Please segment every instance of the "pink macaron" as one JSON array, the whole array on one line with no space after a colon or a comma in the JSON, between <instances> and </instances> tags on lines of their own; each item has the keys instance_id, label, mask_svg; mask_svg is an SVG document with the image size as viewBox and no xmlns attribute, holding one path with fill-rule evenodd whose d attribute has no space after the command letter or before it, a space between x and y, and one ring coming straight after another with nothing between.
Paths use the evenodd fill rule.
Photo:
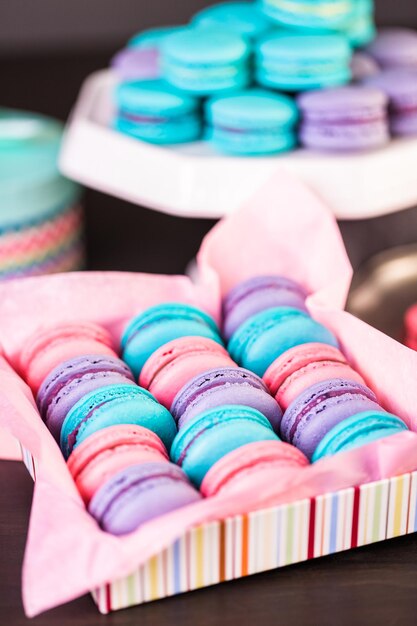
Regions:
<instances>
[{"instance_id":1,"label":"pink macaron","mask_svg":"<svg viewBox=\"0 0 417 626\"><path fill-rule=\"evenodd\" d=\"M304 454L291 445L278 441L269 440L250 443L230 452L213 465L204 478L200 488L202 495L207 497L247 488L253 485L254 488L279 480L280 476L294 470L300 470L310 463Z\"/></svg>"},{"instance_id":2,"label":"pink macaron","mask_svg":"<svg viewBox=\"0 0 417 626\"><path fill-rule=\"evenodd\" d=\"M195 376L209 370L220 367L236 365L232 360L227 351L218 343L208 338L202 337L181 337L167 343L153 353L148 359L142 369L139 380L139 384L150 391L155 398L163 405L169 409L176 395L183 386Z\"/></svg>"},{"instance_id":3,"label":"pink macaron","mask_svg":"<svg viewBox=\"0 0 417 626\"><path fill-rule=\"evenodd\" d=\"M21 373L35 394L46 377L57 365L74 357L85 355L103 355L117 357L116 353L113 348L113 341L108 331L96 324L90 322L80 321L81 322L68 323L41 331L29 339L20 356L20 365Z\"/></svg>"},{"instance_id":4,"label":"pink macaron","mask_svg":"<svg viewBox=\"0 0 417 626\"><path fill-rule=\"evenodd\" d=\"M404 317L404 342L406 346L414 350L417 350L417 304L415 304L410 307L407 310Z\"/></svg>"},{"instance_id":5,"label":"pink macaron","mask_svg":"<svg viewBox=\"0 0 417 626\"><path fill-rule=\"evenodd\" d=\"M287 351L274 361L264 374L263 380L281 407L285 411L294 399L307 388L319 382L339 378L355 381L364 384L362 377L350 366L340 350L332 346L319 343L307 343L295 347Z\"/></svg>"},{"instance_id":6,"label":"pink macaron","mask_svg":"<svg viewBox=\"0 0 417 626\"><path fill-rule=\"evenodd\" d=\"M148 462L155 462L168 461L168 456L165 446L157 435L146 428L131 424L120 424L99 430L89 437L73 450L68 460L68 467L83 499L87 505L98 489L117 473L130 466Z\"/></svg>"}]
</instances>

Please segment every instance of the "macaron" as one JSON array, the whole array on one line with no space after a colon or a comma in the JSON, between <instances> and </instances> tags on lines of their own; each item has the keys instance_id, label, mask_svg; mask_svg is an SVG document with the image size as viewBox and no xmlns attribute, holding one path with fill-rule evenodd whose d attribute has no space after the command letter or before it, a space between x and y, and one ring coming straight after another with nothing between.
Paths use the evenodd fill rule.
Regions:
<instances>
[{"instance_id":1,"label":"macaron","mask_svg":"<svg viewBox=\"0 0 417 626\"><path fill-rule=\"evenodd\" d=\"M334 379L318 383L307 389L294 400L285 412L281 424L281 435L284 440L300 449L307 457L311 459L319 443L332 428L344 420L365 411L382 411L373 392L368 388L354 381L339 379Z\"/></svg>"},{"instance_id":2,"label":"macaron","mask_svg":"<svg viewBox=\"0 0 417 626\"><path fill-rule=\"evenodd\" d=\"M406 310L404 318L404 344L412 349L417 350L417 304L414 304Z\"/></svg>"},{"instance_id":3,"label":"macaron","mask_svg":"<svg viewBox=\"0 0 417 626\"><path fill-rule=\"evenodd\" d=\"M273 399L264 383L256 374L239 367L220 367L205 372L193 378L181 388L175 397L171 407L171 412L180 429L197 416L207 410L226 405L241 405L250 407L257 410L267 418L275 431L278 431L282 416L282 412L277 402Z\"/></svg>"},{"instance_id":4,"label":"macaron","mask_svg":"<svg viewBox=\"0 0 417 626\"><path fill-rule=\"evenodd\" d=\"M363 446L386 437L392 436L408 429L407 425L398 417L383 411L366 411L355 415L334 426L323 438L318 445L312 457L312 462L316 462L322 458Z\"/></svg>"},{"instance_id":5,"label":"macaron","mask_svg":"<svg viewBox=\"0 0 417 626\"><path fill-rule=\"evenodd\" d=\"M280 441L258 441L249 443L231 452L224 456L210 468L201 484L200 490L204 497L210 497L244 488L249 481L264 485L270 483L278 481L281 476L287 476L291 470L301 470L310 463L303 453L292 446Z\"/></svg>"},{"instance_id":6,"label":"macaron","mask_svg":"<svg viewBox=\"0 0 417 626\"><path fill-rule=\"evenodd\" d=\"M333 379L351 380L365 385L363 378L350 366L342 353L339 349L329 345L317 343L307 343L296 346L285 352L272 363L265 373L263 378L264 382L284 412L292 402L305 390L320 382Z\"/></svg>"},{"instance_id":7,"label":"macaron","mask_svg":"<svg viewBox=\"0 0 417 626\"><path fill-rule=\"evenodd\" d=\"M202 128L198 100L180 92L161 80L125 81L117 85L114 95L117 112L113 125L116 130L141 140L156 144L171 144L194 141L199 138Z\"/></svg>"},{"instance_id":8,"label":"macaron","mask_svg":"<svg viewBox=\"0 0 417 626\"><path fill-rule=\"evenodd\" d=\"M298 117L297 107L292 99L284 95L275 94L269 91L258 89L249 89L224 96L218 96L208 101L205 108L205 115L208 126L207 137L220 152L238 155L257 155L278 153L290 150L296 145L295 127Z\"/></svg>"},{"instance_id":9,"label":"macaron","mask_svg":"<svg viewBox=\"0 0 417 626\"><path fill-rule=\"evenodd\" d=\"M84 501L87 505L98 489L117 473L130 466L150 462L160 462L168 461L168 455L165 447L157 435L151 431L140 426L129 424L119 424L98 431L90 436L74 449L68 459L67 466Z\"/></svg>"},{"instance_id":10,"label":"macaron","mask_svg":"<svg viewBox=\"0 0 417 626\"><path fill-rule=\"evenodd\" d=\"M295 27L298 30L317 31L329 30L346 27L354 14L354 8L357 0L261 0L261 6L266 15L272 20L283 26Z\"/></svg>"},{"instance_id":11,"label":"macaron","mask_svg":"<svg viewBox=\"0 0 417 626\"><path fill-rule=\"evenodd\" d=\"M133 376L128 366L120 359L109 356L86 355L86 356L75 357L60 364L46 377L38 391L37 402L40 412L48 428L56 440L59 441L62 424L70 409L83 397L95 389L105 386L122 383L134 384Z\"/></svg>"},{"instance_id":12,"label":"macaron","mask_svg":"<svg viewBox=\"0 0 417 626\"><path fill-rule=\"evenodd\" d=\"M201 498L199 492L193 488L182 470L171 463L163 462L156 462L130 466L115 475L97 491L90 502L88 510L104 531L117 535L122 535L132 532L143 524L172 511L198 502Z\"/></svg>"},{"instance_id":13,"label":"macaron","mask_svg":"<svg viewBox=\"0 0 417 626\"><path fill-rule=\"evenodd\" d=\"M250 48L248 40L238 33L226 28L221 28L217 27L191 27L169 37L165 40L162 50L162 59L164 78L174 87L188 93L203 96L231 90L241 89L247 86L250 78L249 69L249 60Z\"/></svg>"},{"instance_id":14,"label":"macaron","mask_svg":"<svg viewBox=\"0 0 417 626\"><path fill-rule=\"evenodd\" d=\"M267 309L283 306L295 308L307 312L305 301L308 293L298 282L286 277L273 275L271 276L255 276L240 282L228 292L223 300L223 335L228 340L243 322L252 316Z\"/></svg>"},{"instance_id":15,"label":"macaron","mask_svg":"<svg viewBox=\"0 0 417 626\"><path fill-rule=\"evenodd\" d=\"M171 340L186 336L205 337L222 344L218 328L214 320L206 313L191 305L170 302L157 305L149 308L132 319L125 329L121 342L123 358L132 370L135 376L139 376L143 366L152 353Z\"/></svg>"},{"instance_id":16,"label":"macaron","mask_svg":"<svg viewBox=\"0 0 417 626\"><path fill-rule=\"evenodd\" d=\"M293 92L343 85L351 79L350 69L351 51L347 38L341 34L328 34L306 35L282 31L276 33L268 36L259 41L256 51L255 73L257 82L261 85L269 88Z\"/></svg>"},{"instance_id":17,"label":"macaron","mask_svg":"<svg viewBox=\"0 0 417 626\"><path fill-rule=\"evenodd\" d=\"M353 13L347 26L347 36L350 43L354 48L362 48L372 42L376 35L376 28L374 18L374 4L373 0L355 0L353 6Z\"/></svg>"},{"instance_id":18,"label":"macaron","mask_svg":"<svg viewBox=\"0 0 417 626\"><path fill-rule=\"evenodd\" d=\"M391 134L397 136L413 136L417 134L417 67L415 68L393 68L382 72L366 80L366 84L381 90L387 95L389 102L389 121Z\"/></svg>"},{"instance_id":19,"label":"macaron","mask_svg":"<svg viewBox=\"0 0 417 626\"><path fill-rule=\"evenodd\" d=\"M139 380L141 386L150 391L165 407L169 409L176 395L185 384L196 375L210 370L216 367L232 367L236 365L232 360L225 348L216 342L206 337L182 337L165 344L153 353L142 368Z\"/></svg>"},{"instance_id":20,"label":"macaron","mask_svg":"<svg viewBox=\"0 0 417 626\"><path fill-rule=\"evenodd\" d=\"M352 57L350 66L352 77L352 82L360 82L377 74L381 71L381 69L376 62L370 55L365 52L361 51L355 51Z\"/></svg>"},{"instance_id":21,"label":"macaron","mask_svg":"<svg viewBox=\"0 0 417 626\"><path fill-rule=\"evenodd\" d=\"M265 310L251 317L244 322L231 337L228 346L229 353L238 364L262 376L275 359L294 346L305 343L323 343L339 347L336 337L325 327L311 318L307 313L291 307L278 307Z\"/></svg>"},{"instance_id":22,"label":"macaron","mask_svg":"<svg viewBox=\"0 0 417 626\"><path fill-rule=\"evenodd\" d=\"M388 99L384 92L377 88L355 85L345 87L313 91L302 94L298 99L302 120L299 133L300 142L306 147L319 150L339 152L352 152L369 150L378 148L387 144L389 140L389 131L387 113Z\"/></svg>"},{"instance_id":23,"label":"macaron","mask_svg":"<svg viewBox=\"0 0 417 626\"><path fill-rule=\"evenodd\" d=\"M27 341L20 355L20 368L24 378L36 394L43 381L57 365L74 357L87 354L94 355L117 356L113 348L113 341L108 331L98 325L91 322L80 321L60 325L52 328L41 330Z\"/></svg>"},{"instance_id":24,"label":"macaron","mask_svg":"<svg viewBox=\"0 0 417 626\"><path fill-rule=\"evenodd\" d=\"M192 24L196 26L211 27L224 27L248 38L255 39L259 37L271 29L271 24L258 5L254 2L236 2L225 2L206 7L195 15L192 19Z\"/></svg>"},{"instance_id":25,"label":"macaron","mask_svg":"<svg viewBox=\"0 0 417 626\"><path fill-rule=\"evenodd\" d=\"M376 39L368 46L367 51L383 69L404 67L413 68L417 68L417 31L406 28L385 28L379 30Z\"/></svg>"},{"instance_id":26,"label":"macaron","mask_svg":"<svg viewBox=\"0 0 417 626\"><path fill-rule=\"evenodd\" d=\"M146 390L134 385L126 384L117 384L97 389L86 395L74 405L67 415L61 429L60 442L61 449L66 459L72 451L92 434L104 428L121 424L133 424L147 428L159 436L168 451L176 433L176 427L175 422L170 413Z\"/></svg>"},{"instance_id":27,"label":"macaron","mask_svg":"<svg viewBox=\"0 0 417 626\"><path fill-rule=\"evenodd\" d=\"M179 432L174 440L170 453L171 459L183 469L193 484L199 487L205 476L211 467L224 456L248 443L259 441L278 440L277 436L273 431L270 423L265 416L258 411L249 407L227 405L206 411L188 422Z\"/></svg>"}]
</instances>

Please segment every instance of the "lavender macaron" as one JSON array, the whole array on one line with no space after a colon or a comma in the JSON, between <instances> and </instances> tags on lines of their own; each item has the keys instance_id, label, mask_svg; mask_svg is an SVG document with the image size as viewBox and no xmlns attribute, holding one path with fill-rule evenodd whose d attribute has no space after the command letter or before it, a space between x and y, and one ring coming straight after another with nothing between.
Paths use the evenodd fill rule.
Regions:
<instances>
[{"instance_id":1,"label":"lavender macaron","mask_svg":"<svg viewBox=\"0 0 417 626\"><path fill-rule=\"evenodd\" d=\"M375 40L370 44L366 50L376 61L383 69L405 67L417 69L417 32L411 29L403 28L386 28L380 30Z\"/></svg>"},{"instance_id":2,"label":"lavender macaron","mask_svg":"<svg viewBox=\"0 0 417 626\"><path fill-rule=\"evenodd\" d=\"M342 152L362 151L378 148L386 144L389 139L389 133L387 117L387 97L382 90L375 87L355 86L303 93L298 99L298 103L302 114L302 122L300 128L300 141L306 147L319 150Z\"/></svg>"},{"instance_id":3,"label":"lavender macaron","mask_svg":"<svg viewBox=\"0 0 417 626\"><path fill-rule=\"evenodd\" d=\"M366 84L383 91L389 99L389 121L391 134L397 136L413 136L417 134L417 67L414 69L408 68L399 68L386 70L367 80Z\"/></svg>"},{"instance_id":4,"label":"lavender macaron","mask_svg":"<svg viewBox=\"0 0 417 626\"><path fill-rule=\"evenodd\" d=\"M307 292L299 283L282 276L275 275L271 276L256 276L241 282L229 291L223 302L223 335L228 341L236 330L250 317L266 309L284 306L306 311L305 300L307 296Z\"/></svg>"},{"instance_id":5,"label":"lavender macaron","mask_svg":"<svg viewBox=\"0 0 417 626\"><path fill-rule=\"evenodd\" d=\"M351 61L350 67L352 76L352 80L354 83L359 82L376 75L382 70L377 63L370 55L362 51L358 51L353 54Z\"/></svg>"},{"instance_id":6,"label":"lavender macaron","mask_svg":"<svg viewBox=\"0 0 417 626\"><path fill-rule=\"evenodd\" d=\"M83 397L92 391L101 387L116 384L134 383L133 376L129 368L122 360L109 356L86 355L81 357L76 357L62 363L52 371L42 384L37 395L37 403L41 414L48 428L56 440L59 441L61 428L66 416L72 407Z\"/></svg>"},{"instance_id":7,"label":"lavender macaron","mask_svg":"<svg viewBox=\"0 0 417 626\"><path fill-rule=\"evenodd\" d=\"M270 394L261 378L244 368L224 367L210 370L193 378L189 383L182 388L176 396L171 407L171 412L178 424L179 429L196 416L210 409L227 405L243 405L256 409L268 419L274 430L278 432L282 416L282 412L278 404Z\"/></svg>"},{"instance_id":8,"label":"lavender macaron","mask_svg":"<svg viewBox=\"0 0 417 626\"><path fill-rule=\"evenodd\" d=\"M115 475L100 488L94 495L89 504L88 510L103 530L116 535L122 535L132 532L146 522L177 509L198 502L201 498L200 493L192 486L181 468L169 462L149 462L128 467Z\"/></svg>"},{"instance_id":9,"label":"lavender macaron","mask_svg":"<svg viewBox=\"0 0 417 626\"><path fill-rule=\"evenodd\" d=\"M359 383L342 379L332 379L314 385L307 389L294 400L285 412L281 424L281 435L284 440L294 445L311 459L318 445L326 434L335 426L344 420L365 411L382 411L375 395L370 389Z\"/></svg>"}]
</instances>

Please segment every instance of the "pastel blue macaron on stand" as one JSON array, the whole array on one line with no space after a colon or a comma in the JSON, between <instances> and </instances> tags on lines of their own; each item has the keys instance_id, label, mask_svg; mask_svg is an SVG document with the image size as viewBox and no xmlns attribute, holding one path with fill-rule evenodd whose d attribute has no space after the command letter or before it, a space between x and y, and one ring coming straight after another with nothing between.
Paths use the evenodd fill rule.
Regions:
<instances>
[{"instance_id":1,"label":"pastel blue macaron on stand","mask_svg":"<svg viewBox=\"0 0 417 626\"><path fill-rule=\"evenodd\" d=\"M226 91L240 89L246 87L250 79L249 64L250 46L247 38L227 28L197 26L185 29L178 33L167 37L162 47L162 67L165 79L173 86L187 93L204 96Z\"/></svg>"},{"instance_id":2,"label":"pastel blue macaron on stand","mask_svg":"<svg viewBox=\"0 0 417 626\"><path fill-rule=\"evenodd\" d=\"M260 155L278 153L292 149L296 143L295 125L298 119L298 110L293 100L286 96L260 89L251 89L232 94L228 96L213 98L206 103L205 114L208 125L207 138L211 140L217 149L225 153L240 155Z\"/></svg>"},{"instance_id":3,"label":"pastel blue macaron on stand","mask_svg":"<svg viewBox=\"0 0 417 626\"><path fill-rule=\"evenodd\" d=\"M279 31L275 34L267 36L259 41L256 52L255 72L258 83L269 88L294 92L342 85L348 83L351 77L350 64L352 52L347 38L341 34L328 34L304 35L294 32Z\"/></svg>"},{"instance_id":4,"label":"pastel blue macaron on stand","mask_svg":"<svg viewBox=\"0 0 417 626\"><path fill-rule=\"evenodd\" d=\"M171 144L194 141L199 138L201 131L201 118L198 101L186 94L180 92L161 80L145 80L141 81L132 81L120 83L116 88L115 99L117 115L114 121L114 126L116 130L139 139L156 144Z\"/></svg>"},{"instance_id":5,"label":"pastel blue macaron on stand","mask_svg":"<svg viewBox=\"0 0 417 626\"><path fill-rule=\"evenodd\" d=\"M195 15L192 19L192 24L202 26L216 26L225 27L251 39L256 39L271 29L271 22L262 11L259 4L252 2L224 2L207 7Z\"/></svg>"},{"instance_id":6,"label":"pastel blue macaron on stand","mask_svg":"<svg viewBox=\"0 0 417 626\"><path fill-rule=\"evenodd\" d=\"M315 30L329 30L339 28L345 26L352 15L354 11L356 0L260 0L261 7L267 16L278 24L302 30L308 30L311 32Z\"/></svg>"}]
</instances>

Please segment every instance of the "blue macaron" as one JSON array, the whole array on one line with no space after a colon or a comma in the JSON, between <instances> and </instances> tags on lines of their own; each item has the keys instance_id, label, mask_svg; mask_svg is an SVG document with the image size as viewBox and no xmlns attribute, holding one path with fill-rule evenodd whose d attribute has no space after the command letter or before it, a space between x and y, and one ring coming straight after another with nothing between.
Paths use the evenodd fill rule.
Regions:
<instances>
[{"instance_id":1,"label":"blue macaron","mask_svg":"<svg viewBox=\"0 0 417 626\"><path fill-rule=\"evenodd\" d=\"M170 144L194 141L199 138L202 130L201 114L197 100L176 90L161 80L122 81L115 89L115 100L117 113L114 123L115 130L153 144Z\"/></svg>"},{"instance_id":2,"label":"blue macaron","mask_svg":"<svg viewBox=\"0 0 417 626\"><path fill-rule=\"evenodd\" d=\"M327 31L345 27L354 12L356 0L261 0L261 8L269 18L279 25L286 26L310 32L317 31Z\"/></svg>"},{"instance_id":3,"label":"blue macaron","mask_svg":"<svg viewBox=\"0 0 417 626\"><path fill-rule=\"evenodd\" d=\"M60 446L65 458L68 458L72 451L76 447L89 436L101 429L118 424L133 424L145 427L157 434L169 450L177 431L174 419L166 408L159 404L155 398L147 391L140 387L129 384L117 384L103 387L90 392L75 404L68 413L62 425L60 437Z\"/></svg>"},{"instance_id":4,"label":"blue macaron","mask_svg":"<svg viewBox=\"0 0 417 626\"><path fill-rule=\"evenodd\" d=\"M256 52L256 66L255 70L257 82L266 87L296 92L311 89L335 86L346 84L351 79L350 64L352 52L347 39L343 34L304 35L297 33L279 31L278 33L266 37L259 41Z\"/></svg>"},{"instance_id":5,"label":"blue macaron","mask_svg":"<svg viewBox=\"0 0 417 626\"><path fill-rule=\"evenodd\" d=\"M230 452L246 444L258 441L279 440L267 418L258 411L252 408L234 405L227 405L204 412L188 422L175 438L171 450L171 459L181 467L195 485L199 486L210 468L220 459Z\"/></svg>"},{"instance_id":6,"label":"blue macaron","mask_svg":"<svg viewBox=\"0 0 417 626\"><path fill-rule=\"evenodd\" d=\"M137 378L143 366L152 353L163 345L174 339L189 336L205 337L223 345L218 327L213 319L205 312L193 306L180 303L164 303L149 308L131 320L124 332L121 343L123 359L129 366Z\"/></svg>"},{"instance_id":7,"label":"blue macaron","mask_svg":"<svg viewBox=\"0 0 417 626\"><path fill-rule=\"evenodd\" d=\"M297 106L291 98L261 89L250 89L229 95L216 97L208 101L205 109L208 126L208 138L212 141L216 148L223 152L238 155L261 155L282 152L292 149L296 143L295 127L298 117Z\"/></svg>"},{"instance_id":8,"label":"blue macaron","mask_svg":"<svg viewBox=\"0 0 417 626\"><path fill-rule=\"evenodd\" d=\"M332 428L323 438L320 442L315 451L312 458L312 462L316 462L322 458L363 446L383 438L408 430L407 426L401 419L394 415L381 411L365 411L344 420Z\"/></svg>"},{"instance_id":9,"label":"blue macaron","mask_svg":"<svg viewBox=\"0 0 417 626\"><path fill-rule=\"evenodd\" d=\"M323 343L338 347L338 342L333 333L310 317L306 312L290 307L278 307L265 310L247 319L233 334L228 345L228 350L233 360L242 366L262 376L275 359L291 348L303 343Z\"/></svg>"},{"instance_id":10,"label":"blue macaron","mask_svg":"<svg viewBox=\"0 0 417 626\"><path fill-rule=\"evenodd\" d=\"M215 27L191 27L176 34L167 37L162 47L162 65L164 78L173 86L187 93L203 96L246 87L250 80L249 63L250 45L246 38L231 30Z\"/></svg>"},{"instance_id":11,"label":"blue macaron","mask_svg":"<svg viewBox=\"0 0 417 626\"><path fill-rule=\"evenodd\" d=\"M255 2L225 2L209 6L197 13L192 19L192 24L207 27L225 27L251 39L255 39L261 36L271 29L271 23L259 7Z\"/></svg>"},{"instance_id":12,"label":"blue macaron","mask_svg":"<svg viewBox=\"0 0 417 626\"><path fill-rule=\"evenodd\" d=\"M376 28L374 18L374 4L373 0L356 0L354 11L347 27L346 31L348 39L351 45L356 48L364 47L371 43L376 36Z\"/></svg>"},{"instance_id":13,"label":"blue macaron","mask_svg":"<svg viewBox=\"0 0 417 626\"><path fill-rule=\"evenodd\" d=\"M129 47L147 49L156 50L160 49L167 36L180 32L186 26L164 26L149 29L139 32L129 39L127 46Z\"/></svg>"}]
</instances>

